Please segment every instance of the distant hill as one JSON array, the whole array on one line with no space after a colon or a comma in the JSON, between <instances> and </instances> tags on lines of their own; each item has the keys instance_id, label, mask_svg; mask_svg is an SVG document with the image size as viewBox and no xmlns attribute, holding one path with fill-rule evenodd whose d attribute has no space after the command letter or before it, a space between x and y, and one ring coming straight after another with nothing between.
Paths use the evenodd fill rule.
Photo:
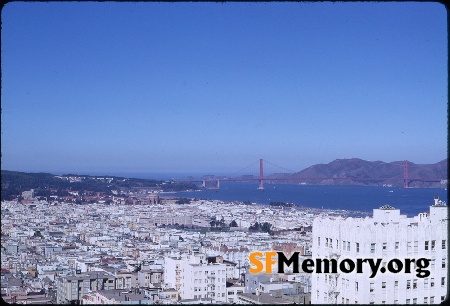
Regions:
<instances>
[{"instance_id":1,"label":"distant hill","mask_svg":"<svg viewBox=\"0 0 450 306\"><path fill-rule=\"evenodd\" d=\"M21 194L23 190L35 189L38 196L48 196L51 189L57 190L60 195L66 194L68 190L86 190L109 193L113 190L131 188L156 188L165 191L171 191L194 190L199 188L193 183L188 181L184 182L166 182L148 179L127 178L110 176L96 176L69 174L58 176L48 173L26 173L14 171L1 170L1 200L7 200ZM264 178L274 179L273 183L283 183L317 185L344 185L387 186L403 186L404 170L404 161L397 161L388 163L380 161L367 161L356 158L349 159L337 159L327 164L319 164L311 166L297 173L283 173L273 174ZM440 188L447 187L448 183L442 184L441 180L448 180L448 160L445 159L435 164L416 164L408 161L408 169L409 187L427 187ZM256 176L243 176L242 179L257 180ZM72 182L69 177L75 177Z\"/></svg>"},{"instance_id":2,"label":"distant hill","mask_svg":"<svg viewBox=\"0 0 450 306\"><path fill-rule=\"evenodd\" d=\"M179 191L199 188L195 184L188 182L179 182L165 183L164 181L148 179L128 178L109 176L96 176L69 174L58 176L48 173L27 173L15 171L1 170L1 200L10 200L21 193L23 191L31 189L35 189L37 196L49 196L51 189L57 190L59 195L66 195L68 190L76 191L85 190L110 194L112 190L131 188L151 188L160 189L164 191Z\"/></svg>"},{"instance_id":3,"label":"distant hill","mask_svg":"<svg viewBox=\"0 0 450 306\"><path fill-rule=\"evenodd\" d=\"M384 185L403 186L404 170L404 161L397 161L388 163L380 161L368 161L356 158L349 159L337 159L327 164L319 164L311 166L299 172L292 174L281 173L272 175L267 178L276 178L281 183L299 183L327 185L357 185L380 186ZM408 169L409 187L447 187L447 185L441 184L441 180L446 180L448 176L447 163L447 159L434 164L416 164L408 161Z\"/></svg>"}]
</instances>

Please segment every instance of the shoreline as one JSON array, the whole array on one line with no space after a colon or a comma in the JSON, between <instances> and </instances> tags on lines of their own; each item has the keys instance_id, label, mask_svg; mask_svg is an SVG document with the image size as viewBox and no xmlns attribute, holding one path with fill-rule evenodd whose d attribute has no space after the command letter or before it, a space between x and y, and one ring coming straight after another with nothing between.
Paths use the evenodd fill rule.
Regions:
<instances>
[{"instance_id":1,"label":"shoreline","mask_svg":"<svg viewBox=\"0 0 450 306\"><path fill-rule=\"evenodd\" d=\"M304 206L298 204L292 203L286 203L289 204L295 204L291 206L271 206L270 204L258 203L257 202L249 204L241 201L227 201L216 199L209 199L187 198L193 201L189 205L195 205L202 201L211 201L220 203L224 205L230 205L228 206L238 205L255 206L262 209L266 209L268 208L278 210L287 210L292 209L298 211L302 211L316 215L323 214L347 217L358 217L363 218L367 216L372 216L373 212L369 212L350 210L338 209L320 208Z\"/></svg>"},{"instance_id":2,"label":"shoreline","mask_svg":"<svg viewBox=\"0 0 450 306\"><path fill-rule=\"evenodd\" d=\"M389 205L401 210L401 213L410 217L416 216L420 213L427 210L431 203L430 199L437 196L444 201L447 202L448 195L444 188L398 188L378 186L374 188L363 188L360 186L313 186L281 185L263 190L258 190L247 184L234 184L229 186L225 186L218 190L211 190L207 189L194 192L178 192L171 195L173 197L219 200L227 202L248 202L257 203L263 205L270 205L270 202L275 202L292 203L296 206L308 211L322 211L326 212L337 213L348 216L372 216L373 210L384 205Z\"/></svg>"}]
</instances>

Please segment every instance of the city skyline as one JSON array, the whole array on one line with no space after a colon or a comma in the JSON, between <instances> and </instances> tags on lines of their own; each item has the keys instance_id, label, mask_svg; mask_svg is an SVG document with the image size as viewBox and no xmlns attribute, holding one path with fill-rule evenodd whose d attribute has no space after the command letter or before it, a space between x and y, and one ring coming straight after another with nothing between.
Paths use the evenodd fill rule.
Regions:
<instances>
[{"instance_id":1,"label":"city skyline","mask_svg":"<svg viewBox=\"0 0 450 306\"><path fill-rule=\"evenodd\" d=\"M2 169L28 172L75 173L79 174L98 173L231 173L261 158L297 171L315 164L328 163L337 158L356 158L389 162L407 160L419 164L437 163L447 157L447 19L445 6L438 3L51 3L29 3L11 2L2 9Z\"/></svg>"}]
</instances>

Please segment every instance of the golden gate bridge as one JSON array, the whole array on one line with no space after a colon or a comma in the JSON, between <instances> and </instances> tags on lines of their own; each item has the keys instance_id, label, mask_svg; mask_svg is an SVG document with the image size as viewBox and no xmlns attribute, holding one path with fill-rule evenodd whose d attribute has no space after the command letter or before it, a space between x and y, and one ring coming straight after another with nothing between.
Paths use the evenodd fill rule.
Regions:
<instances>
[{"instance_id":1,"label":"golden gate bridge","mask_svg":"<svg viewBox=\"0 0 450 306\"><path fill-rule=\"evenodd\" d=\"M185 181L201 183L201 188L212 189L220 189L220 182L240 182L257 181L259 184L258 189L264 189L264 182L270 182L283 181L287 182L294 181L301 181L305 183L307 181L324 181L328 180L335 181L343 180L360 181L382 181L403 180L403 188L408 188L410 183L414 181L425 182L442 182L442 180L434 179L436 180L417 178L410 178L408 174L408 162L406 159L403 164L403 176L385 177L371 178L373 177L354 177L350 176L340 177L302 177L290 176L276 177L272 176L264 177L264 165L265 163L288 172L294 173L297 171L290 170L272 163L266 160L260 159L259 160L259 175L242 175L243 171L244 171L258 163L257 161L241 169L236 173L241 173L241 177L232 177L234 176L215 178L212 174L209 178L193 179L183 180Z\"/></svg>"}]
</instances>

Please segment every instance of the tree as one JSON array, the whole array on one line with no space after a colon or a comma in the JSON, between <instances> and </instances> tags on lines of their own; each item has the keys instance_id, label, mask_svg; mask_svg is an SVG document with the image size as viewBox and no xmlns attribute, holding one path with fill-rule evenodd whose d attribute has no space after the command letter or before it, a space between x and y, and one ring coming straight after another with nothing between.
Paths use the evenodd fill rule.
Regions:
<instances>
[{"instance_id":1,"label":"tree","mask_svg":"<svg viewBox=\"0 0 450 306\"><path fill-rule=\"evenodd\" d=\"M249 229L249 231L256 232L266 232L270 234L271 236L273 233L272 228L272 224L271 224L267 222L261 223L255 222L255 224L250 226Z\"/></svg>"},{"instance_id":2,"label":"tree","mask_svg":"<svg viewBox=\"0 0 450 306\"><path fill-rule=\"evenodd\" d=\"M177 204L189 204L192 202L187 198L181 198L177 200L176 203Z\"/></svg>"},{"instance_id":3,"label":"tree","mask_svg":"<svg viewBox=\"0 0 450 306\"><path fill-rule=\"evenodd\" d=\"M264 222L261 227L261 231L264 232L270 233L271 232L272 224L268 223L269 222Z\"/></svg>"},{"instance_id":4,"label":"tree","mask_svg":"<svg viewBox=\"0 0 450 306\"><path fill-rule=\"evenodd\" d=\"M134 267L133 273L134 272L139 272L141 269L141 264L137 265Z\"/></svg>"},{"instance_id":5,"label":"tree","mask_svg":"<svg viewBox=\"0 0 450 306\"><path fill-rule=\"evenodd\" d=\"M229 227L238 227L238 225L236 221L234 219L229 225Z\"/></svg>"},{"instance_id":6,"label":"tree","mask_svg":"<svg viewBox=\"0 0 450 306\"><path fill-rule=\"evenodd\" d=\"M258 222L254 222L256 223L254 224L249 227L249 231L255 231L253 232L260 231L260 226Z\"/></svg>"}]
</instances>

